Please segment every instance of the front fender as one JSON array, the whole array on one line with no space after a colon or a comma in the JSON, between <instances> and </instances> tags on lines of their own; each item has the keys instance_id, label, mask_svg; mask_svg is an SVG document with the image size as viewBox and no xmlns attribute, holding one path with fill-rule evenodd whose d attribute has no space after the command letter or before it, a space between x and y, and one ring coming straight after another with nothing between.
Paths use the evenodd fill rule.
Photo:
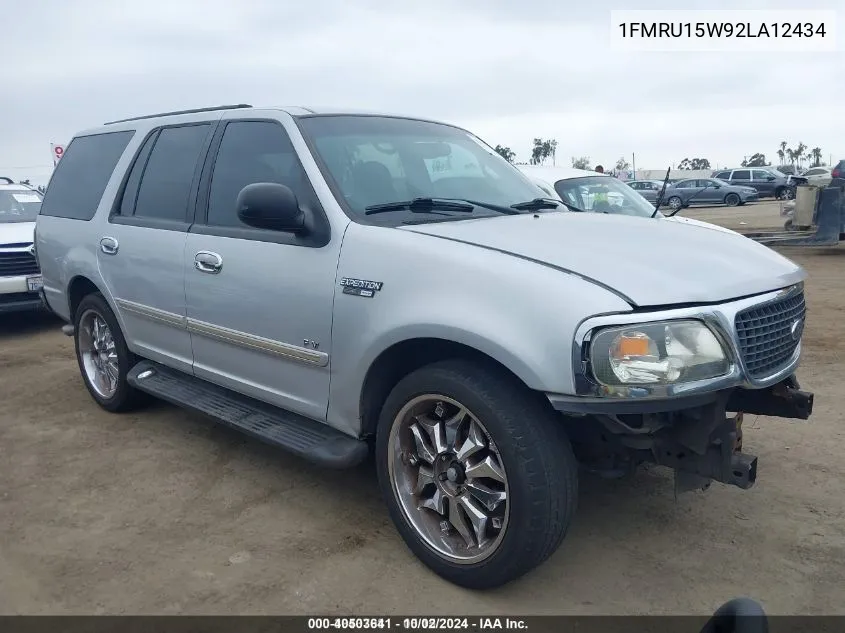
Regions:
<instances>
[{"instance_id":1,"label":"front fender","mask_svg":"<svg viewBox=\"0 0 845 633\"><path fill-rule=\"evenodd\" d=\"M574 393L571 349L575 330L584 318L597 314L631 311L631 307L616 295L583 279L537 263L503 253L408 231L353 224L346 233L340 257L335 297L331 360L332 375L328 415L330 423L357 433L360 429L360 396L368 370L381 353L400 342L423 338L436 338L466 345L500 362L532 389L568 394ZM343 293L338 281L343 277L383 283L371 297Z\"/></svg>"}]
</instances>

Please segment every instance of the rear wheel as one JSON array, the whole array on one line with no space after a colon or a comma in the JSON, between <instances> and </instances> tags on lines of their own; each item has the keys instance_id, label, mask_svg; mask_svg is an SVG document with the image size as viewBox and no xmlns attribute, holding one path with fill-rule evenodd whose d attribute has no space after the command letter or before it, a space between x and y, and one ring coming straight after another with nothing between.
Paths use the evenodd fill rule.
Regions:
<instances>
[{"instance_id":1,"label":"rear wheel","mask_svg":"<svg viewBox=\"0 0 845 633\"><path fill-rule=\"evenodd\" d=\"M577 465L569 442L553 413L513 378L484 365L463 361L443 361L423 368L403 378L389 395L380 416L376 449L379 483L394 523L410 549L437 574L458 585L479 589L503 585L529 571L549 557L563 540L577 502Z\"/></svg>"},{"instance_id":2,"label":"rear wheel","mask_svg":"<svg viewBox=\"0 0 845 633\"><path fill-rule=\"evenodd\" d=\"M670 208L676 211L682 208L683 204L681 198L677 196L673 196L668 199L668 204Z\"/></svg>"},{"instance_id":3,"label":"rear wheel","mask_svg":"<svg viewBox=\"0 0 845 633\"><path fill-rule=\"evenodd\" d=\"M129 350L114 314L100 293L93 293L84 297L77 308L74 322L75 328L74 334L76 354L81 375L90 394L101 407L112 412L126 411L135 408L146 400L146 395L130 386L126 380L127 373L138 360Z\"/></svg>"},{"instance_id":4,"label":"rear wheel","mask_svg":"<svg viewBox=\"0 0 845 633\"><path fill-rule=\"evenodd\" d=\"M731 207L739 205L741 201L739 196L735 193L730 193L725 196L724 201L726 205Z\"/></svg>"}]
</instances>

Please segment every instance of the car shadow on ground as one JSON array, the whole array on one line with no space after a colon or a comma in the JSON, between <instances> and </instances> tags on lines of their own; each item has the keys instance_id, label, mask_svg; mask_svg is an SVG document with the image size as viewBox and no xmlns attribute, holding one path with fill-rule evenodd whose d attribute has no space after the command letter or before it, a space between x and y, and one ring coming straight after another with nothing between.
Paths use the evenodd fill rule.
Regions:
<instances>
[{"instance_id":1,"label":"car shadow on ground","mask_svg":"<svg viewBox=\"0 0 845 633\"><path fill-rule=\"evenodd\" d=\"M59 332L63 323L57 316L45 311L33 311L29 312L17 312L5 314L0 313L0 341L20 336L38 334L52 330Z\"/></svg>"},{"instance_id":2,"label":"car shadow on ground","mask_svg":"<svg viewBox=\"0 0 845 633\"><path fill-rule=\"evenodd\" d=\"M354 508L367 507L373 525L390 526L387 508L382 501L373 454L357 467L346 470L333 470L320 467L199 415L185 410L184 417L177 421L171 416L180 410L167 402L151 401L146 410L163 416L148 430L157 437L178 436L201 437L217 445L217 452L228 454L235 462L257 464L269 481L308 480L308 488L319 489L323 505L337 509L340 514L354 512ZM585 533L598 529L609 531L612 538L624 538L629 528L627 523L618 521L619 511L626 512L629 520L635 523L655 514L667 516L679 508L671 473L668 469L644 465L632 474L621 478L609 479L581 470L579 474L578 508L573 524L592 526ZM700 493L689 493L688 499Z\"/></svg>"}]
</instances>

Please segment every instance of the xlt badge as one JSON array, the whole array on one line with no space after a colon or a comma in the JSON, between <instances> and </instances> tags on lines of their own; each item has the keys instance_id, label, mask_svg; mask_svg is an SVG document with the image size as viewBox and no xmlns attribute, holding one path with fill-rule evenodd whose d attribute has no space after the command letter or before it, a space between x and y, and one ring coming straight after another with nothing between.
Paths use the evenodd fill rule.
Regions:
<instances>
[{"instance_id":1,"label":"xlt badge","mask_svg":"<svg viewBox=\"0 0 845 633\"><path fill-rule=\"evenodd\" d=\"M373 297L377 291L382 290L383 283L379 281L372 281L345 277L341 279L340 284L343 288L343 293L353 295L365 297Z\"/></svg>"}]
</instances>

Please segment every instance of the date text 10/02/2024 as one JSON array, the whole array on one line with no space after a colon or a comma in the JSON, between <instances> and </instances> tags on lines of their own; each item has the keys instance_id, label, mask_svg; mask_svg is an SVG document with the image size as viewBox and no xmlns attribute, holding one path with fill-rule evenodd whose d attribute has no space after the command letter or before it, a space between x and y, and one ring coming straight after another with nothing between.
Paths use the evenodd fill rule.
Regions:
<instances>
[{"instance_id":1,"label":"date text 10/02/2024","mask_svg":"<svg viewBox=\"0 0 845 633\"><path fill-rule=\"evenodd\" d=\"M518 618L480 617L474 618L458 617L454 618L444 617L402 617L398 618L380 617L362 617L336 618L309 618L307 624L309 630L405 630L409 631L424 630L476 630L480 631L489 630L518 630L527 628L525 621Z\"/></svg>"},{"instance_id":2,"label":"date text 10/02/2024","mask_svg":"<svg viewBox=\"0 0 845 633\"><path fill-rule=\"evenodd\" d=\"M825 38L826 28L823 22L816 24L809 22L800 23L778 22L753 24L749 22L622 22L617 25L623 38L722 38L810 38L814 37Z\"/></svg>"}]
</instances>

